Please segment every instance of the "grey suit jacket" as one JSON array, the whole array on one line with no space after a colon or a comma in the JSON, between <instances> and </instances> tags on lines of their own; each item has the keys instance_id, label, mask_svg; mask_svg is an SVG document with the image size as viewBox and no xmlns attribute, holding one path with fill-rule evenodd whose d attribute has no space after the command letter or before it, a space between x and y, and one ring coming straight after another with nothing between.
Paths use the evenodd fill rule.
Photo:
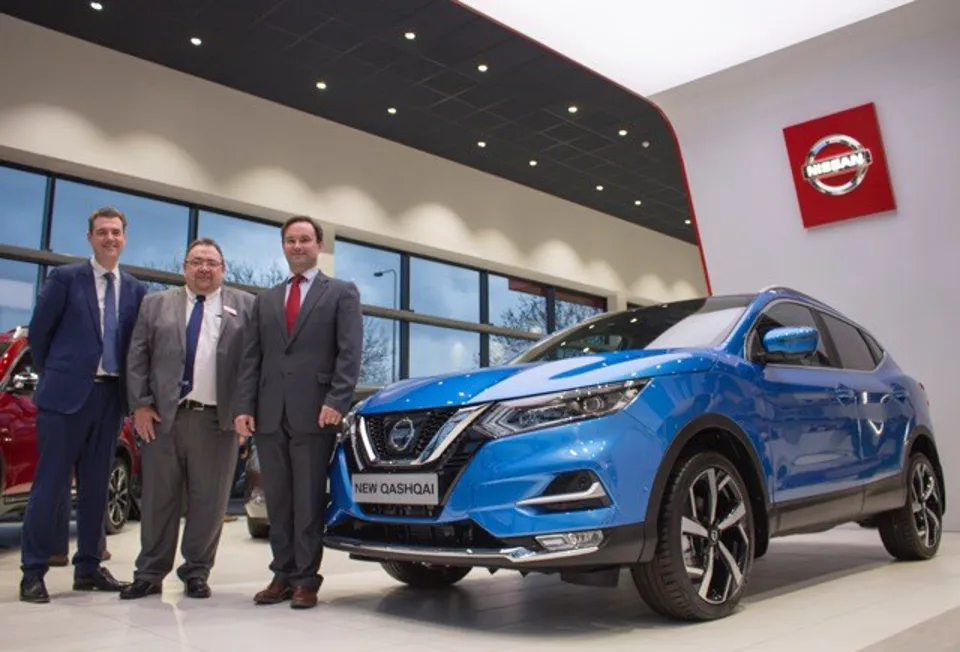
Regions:
<instances>
[{"instance_id":1,"label":"grey suit jacket","mask_svg":"<svg viewBox=\"0 0 960 652\"><path fill-rule=\"evenodd\" d=\"M161 418L157 433L168 433L175 419L185 361L187 293L183 287L149 295L144 300L134 328L127 360L127 378L128 396L131 409L153 406ZM250 321L254 303L254 295L232 288L222 287L222 311L216 356L217 374L217 412L220 428L232 431L239 368L243 349L243 335Z\"/></svg>"},{"instance_id":2,"label":"grey suit jacket","mask_svg":"<svg viewBox=\"0 0 960 652\"><path fill-rule=\"evenodd\" d=\"M359 376L362 356L363 328L359 294L355 284L318 273L305 297L292 332L288 335L285 322L285 283L259 294L256 299L250 326L246 333L239 391L238 413L255 416L257 433L279 432L284 411L291 427L300 432L319 432L318 417L322 406L327 405L344 414L348 411Z\"/></svg>"}]
</instances>

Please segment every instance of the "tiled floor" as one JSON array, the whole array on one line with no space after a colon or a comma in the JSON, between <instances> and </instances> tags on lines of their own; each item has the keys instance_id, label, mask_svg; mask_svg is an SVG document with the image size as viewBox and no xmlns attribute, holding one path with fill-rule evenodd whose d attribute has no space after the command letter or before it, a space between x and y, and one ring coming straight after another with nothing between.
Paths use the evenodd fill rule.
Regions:
<instances>
[{"instance_id":1,"label":"tiled floor","mask_svg":"<svg viewBox=\"0 0 960 652\"><path fill-rule=\"evenodd\" d=\"M319 608L298 613L285 606L254 607L250 597L268 581L269 547L263 542L249 539L243 519L227 524L212 582L214 597L203 602L184 598L176 578L168 579L162 596L126 603L111 595L70 593L71 569L53 569L47 577L53 601L49 606L18 603L19 525L0 524L0 651L190 651L229 652L316 649L423 651L425 644L442 649L473 650L657 650L856 651L872 646L871 651L960 649L960 534L946 536L939 557L927 563L893 563L884 551L875 532L854 527L774 541L767 557L757 562L749 595L738 613L720 622L692 625L669 622L651 613L639 600L626 574L618 589L574 587L549 577L475 571L454 588L431 594L403 588L375 566L328 552ZM114 559L107 564L119 579L129 579L138 546L137 524L108 540Z\"/></svg>"}]
</instances>

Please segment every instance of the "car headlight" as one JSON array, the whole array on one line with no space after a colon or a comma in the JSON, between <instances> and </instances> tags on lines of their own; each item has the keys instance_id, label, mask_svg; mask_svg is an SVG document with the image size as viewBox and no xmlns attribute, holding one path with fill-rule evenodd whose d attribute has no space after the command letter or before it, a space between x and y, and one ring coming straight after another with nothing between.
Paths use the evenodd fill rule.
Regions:
<instances>
[{"instance_id":1,"label":"car headlight","mask_svg":"<svg viewBox=\"0 0 960 652\"><path fill-rule=\"evenodd\" d=\"M630 405L646 384L646 380L632 380L620 383L601 385L556 393L501 402L495 405L482 416L476 427L493 437L501 437L612 414Z\"/></svg>"}]
</instances>

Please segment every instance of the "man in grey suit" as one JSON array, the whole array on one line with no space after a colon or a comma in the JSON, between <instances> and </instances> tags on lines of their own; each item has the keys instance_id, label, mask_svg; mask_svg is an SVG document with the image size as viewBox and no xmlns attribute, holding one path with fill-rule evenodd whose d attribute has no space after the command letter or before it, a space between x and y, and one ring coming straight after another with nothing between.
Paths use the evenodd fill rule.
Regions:
<instances>
[{"instance_id":1,"label":"man in grey suit","mask_svg":"<svg viewBox=\"0 0 960 652\"><path fill-rule=\"evenodd\" d=\"M331 278L320 272L317 264L323 241L322 228L307 216L290 218L282 228L282 243L292 276L284 283L258 295L247 335L241 374L236 429L241 437L255 433L270 523L273 581L253 598L257 604L275 604L291 599L291 608L309 608L317 605L317 592L322 581L320 573L327 473L342 415L348 410L360 372L363 330L358 289L353 283Z\"/></svg>"},{"instance_id":2,"label":"man in grey suit","mask_svg":"<svg viewBox=\"0 0 960 652\"><path fill-rule=\"evenodd\" d=\"M184 498L188 507L181 550L185 562L176 570L190 598L208 598L211 592L207 581L216 555L238 453L238 438L233 429L235 390L243 347L243 334L253 309L254 297L249 293L222 286L225 264L220 246L212 239L202 238L189 245L182 270L187 286L147 296L134 328L127 366L129 399L137 433L144 442L142 449L141 551L137 559L133 583L121 592L121 599L136 599L160 593L163 579L173 568Z\"/></svg>"}]
</instances>

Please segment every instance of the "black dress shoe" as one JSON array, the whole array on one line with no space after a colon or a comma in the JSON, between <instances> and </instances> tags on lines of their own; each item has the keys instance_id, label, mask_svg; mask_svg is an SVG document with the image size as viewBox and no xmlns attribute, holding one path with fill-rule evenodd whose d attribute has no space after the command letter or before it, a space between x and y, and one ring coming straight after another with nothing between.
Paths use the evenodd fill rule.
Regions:
<instances>
[{"instance_id":1,"label":"black dress shoe","mask_svg":"<svg viewBox=\"0 0 960 652\"><path fill-rule=\"evenodd\" d=\"M43 579L38 577L32 578L23 577L20 586L20 593L19 597L21 601L31 603L40 604L49 603L50 599Z\"/></svg>"},{"instance_id":2,"label":"black dress shoe","mask_svg":"<svg viewBox=\"0 0 960 652\"><path fill-rule=\"evenodd\" d=\"M123 588L120 592L119 599L127 600L140 599L152 595L156 595L161 593L162 589L161 585L151 583L142 579L136 579L133 583Z\"/></svg>"},{"instance_id":3,"label":"black dress shoe","mask_svg":"<svg viewBox=\"0 0 960 652\"><path fill-rule=\"evenodd\" d=\"M185 582L185 593L187 597L201 599L209 598L211 595L211 590L206 580L201 578L188 578Z\"/></svg>"},{"instance_id":4,"label":"black dress shoe","mask_svg":"<svg viewBox=\"0 0 960 652\"><path fill-rule=\"evenodd\" d=\"M106 568L100 567L95 570L81 575L76 575L74 580L73 589L77 591L90 591L119 592L129 584L122 583L115 579Z\"/></svg>"}]
</instances>

